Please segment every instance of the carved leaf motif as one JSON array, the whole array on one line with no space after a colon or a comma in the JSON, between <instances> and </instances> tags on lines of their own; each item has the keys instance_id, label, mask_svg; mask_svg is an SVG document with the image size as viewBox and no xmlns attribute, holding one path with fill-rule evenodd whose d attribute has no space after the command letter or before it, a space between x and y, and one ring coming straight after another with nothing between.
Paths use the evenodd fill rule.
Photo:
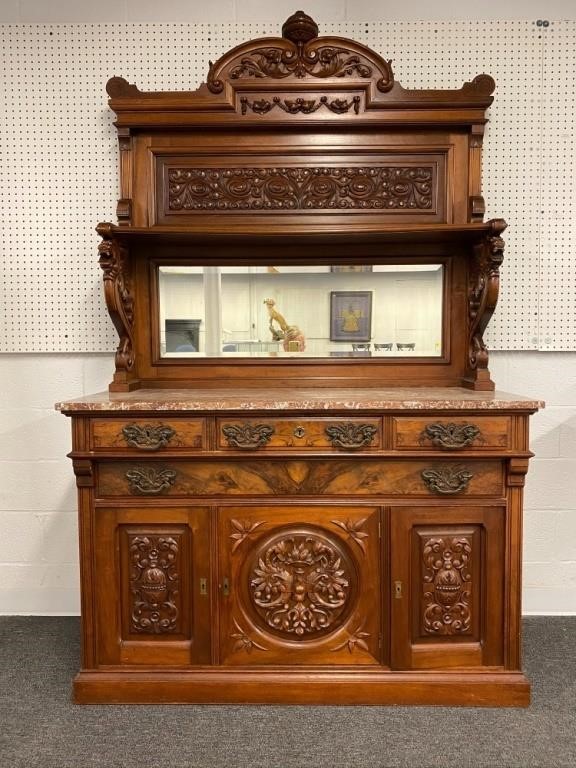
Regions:
<instances>
[{"instance_id":1,"label":"carved leaf motif","mask_svg":"<svg viewBox=\"0 0 576 768\"><path fill-rule=\"evenodd\" d=\"M300 638L304 636L323 634L334 629L347 604L350 594L352 572L336 543L314 533L305 534L299 533L277 538L259 553L257 563L251 570L250 588L253 604L268 626L277 631Z\"/></svg>"},{"instance_id":2,"label":"carved leaf motif","mask_svg":"<svg viewBox=\"0 0 576 768\"><path fill-rule=\"evenodd\" d=\"M464 536L448 538L431 538L424 541L422 549L423 581L431 586L423 595L424 606L423 621L424 630L431 634L445 635L464 634L471 630L471 574L468 570L472 553L471 541Z\"/></svg>"},{"instance_id":3,"label":"carved leaf motif","mask_svg":"<svg viewBox=\"0 0 576 768\"><path fill-rule=\"evenodd\" d=\"M159 425L150 424L140 425L134 423L126 425L122 428L122 434L128 445L143 450L147 450L154 451L166 446L176 434L175 430L169 426L161 424Z\"/></svg>"},{"instance_id":4,"label":"carved leaf motif","mask_svg":"<svg viewBox=\"0 0 576 768\"><path fill-rule=\"evenodd\" d=\"M274 432L274 428L269 425L244 423L245 424L239 424L223 425L222 432L226 438L229 446L237 448L248 449L252 449L260 447L268 443Z\"/></svg>"},{"instance_id":5,"label":"carved leaf motif","mask_svg":"<svg viewBox=\"0 0 576 768\"><path fill-rule=\"evenodd\" d=\"M169 211L201 212L206 210L223 211L256 210L313 210L375 209L401 211L432 209L434 203L435 166L360 166L356 167L339 167L233 168L168 168Z\"/></svg>"},{"instance_id":6,"label":"carved leaf motif","mask_svg":"<svg viewBox=\"0 0 576 768\"><path fill-rule=\"evenodd\" d=\"M131 572L130 577L131 611L131 630L137 633L160 634L178 632L179 575L177 569L177 563L179 555L179 545L176 537L166 536L130 536L130 550Z\"/></svg>"},{"instance_id":7,"label":"carved leaf motif","mask_svg":"<svg viewBox=\"0 0 576 768\"><path fill-rule=\"evenodd\" d=\"M458 449L466 447L472 444L476 438L480 437L481 431L477 426L472 424L443 423L436 423L427 425L421 436L423 440L429 438L435 446L446 449Z\"/></svg>"},{"instance_id":8,"label":"carved leaf motif","mask_svg":"<svg viewBox=\"0 0 576 768\"><path fill-rule=\"evenodd\" d=\"M174 484L176 477L176 472L168 469L164 470L158 470L152 467L136 467L126 472L125 476L129 483L130 491L137 494L152 495L160 494Z\"/></svg>"},{"instance_id":9,"label":"carved leaf motif","mask_svg":"<svg viewBox=\"0 0 576 768\"><path fill-rule=\"evenodd\" d=\"M378 430L376 426L365 424L358 424L351 422L326 427L325 432L334 447L353 449L359 448L370 444Z\"/></svg>"},{"instance_id":10,"label":"carved leaf motif","mask_svg":"<svg viewBox=\"0 0 576 768\"><path fill-rule=\"evenodd\" d=\"M369 652L369 646L364 638L370 637L370 633L362 631L363 625L361 625L348 639L331 649L333 651L339 651L346 647L351 654L358 648Z\"/></svg>"},{"instance_id":11,"label":"carved leaf motif","mask_svg":"<svg viewBox=\"0 0 576 768\"><path fill-rule=\"evenodd\" d=\"M257 521L252 523L251 521L247 520L240 521L240 520L231 519L230 522L235 531L234 533L230 534L230 538L234 540L234 544L232 548L232 552L235 552L242 542L259 527L264 524L264 521Z\"/></svg>"},{"instance_id":12,"label":"carved leaf motif","mask_svg":"<svg viewBox=\"0 0 576 768\"><path fill-rule=\"evenodd\" d=\"M247 635L241 628L234 618L234 625L237 631L237 632L230 635L232 639L236 640L233 646L233 651L243 650L250 654L252 653L253 647L266 652L268 649L258 643Z\"/></svg>"},{"instance_id":13,"label":"carved leaf motif","mask_svg":"<svg viewBox=\"0 0 576 768\"><path fill-rule=\"evenodd\" d=\"M366 544L364 539L368 538L369 534L360 530L368 518L362 518L354 521L349 519L345 521L333 520L331 522L346 531L353 540L358 544L364 554L366 551Z\"/></svg>"},{"instance_id":14,"label":"carved leaf motif","mask_svg":"<svg viewBox=\"0 0 576 768\"><path fill-rule=\"evenodd\" d=\"M450 495L462 492L467 488L470 481L475 475L466 468L448 465L437 469L422 470L421 476L426 486L431 492L446 495Z\"/></svg>"}]
</instances>

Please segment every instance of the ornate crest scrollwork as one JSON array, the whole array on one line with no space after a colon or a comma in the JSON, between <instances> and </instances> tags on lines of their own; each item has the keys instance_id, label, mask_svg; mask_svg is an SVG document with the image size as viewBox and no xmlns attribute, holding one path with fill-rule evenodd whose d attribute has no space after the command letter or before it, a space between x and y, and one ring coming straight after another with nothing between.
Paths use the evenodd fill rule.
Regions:
<instances>
[{"instance_id":1,"label":"ornate crest scrollwork","mask_svg":"<svg viewBox=\"0 0 576 768\"><path fill-rule=\"evenodd\" d=\"M429 538L423 542L422 558L423 564L423 580L426 586L423 598L424 602L423 625L425 633L440 635L469 634L471 627L471 574L469 570L472 547L469 538L461 536L449 538Z\"/></svg>"},{"instance_id":2,"label":"ornate crest scrollwork","mask_svg":"<svg viewBox=\"0 0 576 768\"><path fill-rule=\"evenodd\" d=\"M124 426L121 431L127 445L141 450L154 451L159 449L165 447L176 434L175 430L170 426L162 424L158 425L150 424L141 425L133 423Z\"/></svg>"},{"instance_id":3,"label":"ornate crest scrollwork","mask_svg":"<svg viewBox=\"0 0 576 768\"><path fill-rule=\"evenodd\" d=\"M497 304L499 291L499 269L503 260L504 241L501 236L507 226L506 222L502 219L494 219L489 222L490 228L490 233L482 243L475 247L475 257L471 273L471 280L469 294L469 367L473 370L486 369L488 365L488 352L483 339L483 335Z\"/></svg>"},{"instance_id":4,"label":"ornate crest scrollwork","mask_svg":"<svg viewBox=\"0 0 576 768\"><path fill-rule=\"evenodd\" d=\"M333 447L348 449L357 449L371 444L377 432L377 427L367 424L358 424L350 422L325 427L325 433L331 442Z\"/></svg>"},{"instance_id":5,"label":"ornate crest scrollwork","mask_svg":"<svg viewBox=\"0 0 576 768\"><path fill-rule=\"evenodd\" d=\"M330 78L341 79L369 80L377 77L376 86L382 93L392 89L394 82L391 61L383 59L359 44L340 38L318 37L318 27L314 20L301 11L297 11L282 26L282 38L262 40L235 49L210 66L207 81L208 89L215 94L223 92L225 80L236 81L244 79L261 80L265 79L276 80L294 79L299 80L310 78L325 80Z\"/></svg>"},{"instance_id":6,"label":"ornate crest scrollwork","mask_svg":"<svg viewBox=\"0 0 576 768\"><path fill-rule=\"evenodd\" d=\"M99 257L99 263L103 273L105 299L109 313L120 338L115 357L116 370L132 371L134 364L134 300L132 292L129 257L126 249L116 240L112 236L112 224L101 224L97 228L97 232L104 238L98 247Z\"/></svg>"},{"instance_id":7,"label":"ornate crest scrollwork","mask_svg":"<svg viewBox=\"0 0 576 768\"><path fill-rule=\"evenodd\" d=\"M249 576L250 596L254 607L267 626L278 632L300 639L321 635L334 630L338 625L349 604L353 577L353 567L338 542L314 532L298 533L287 532L262 545Z\"/></svg>"},{"instance_id":8,"label":"ornate crest scrollwork","mask_svg":"<svg viewBox=\"0 0 576 768\"><path fill-rule=\"evenodd\" d=\"M129 542L130 563L131 621L131 631L138 633L161 634L176 632L179 613L178 605L179 595L179 575L177 569L177 559L179 555L178 539L170 536L147 536L139 535L130 537Z\"/></svg>"},{"instance_id":9,"label":"ornate crest scrollwork","mask_svg":"<svg viewBox=\"0 0 576 768\"><path fill-rule=\"evenodd\" d=\"M222 426L222 432L226 439L229 446L242 449L254 449L266 445L269 441L274 433L274 429L271 425L243 423L245 424L230 424Z\"/></svg>"},{"instance_id":10,"label":"ornate crest scrollwork","mask_svg":"<svg viewBox=\"0 0 576 768\"><path fill-rule=\"evenodd\" d=\"M481 431L476 425L463 423L434 423L426 426L421 435L421 444L427 439L431 441L434 446L444 449L451 450L464 448L470 445L481 435Z\"/></svg>"},{"instance_id":11,"label":"ornate crest scrollwork","mask_svg":"<svg viewBox=\"0 0 576 768\"><path fill-rule=\"evenodd\" d=\"M431 492L444 495L450 495L459 493L466 490L470 481L475 476L467 468L458 466L444 466L437 469L430 469L422 471L421 476L426 486Z\"/></svg>"},{"instance_id":12,"label":"ornate crest scrollwork","mask_svg":"<svg viewBox=\"0 0 576 768\"><path fill-rule=\"evenodd\" d=\"M176 477L176 471L167 469L163 470L158 470L153 467L135 467L124 474L129 483L130 492L143 495L158 495L169 488L174 484Z\"/></svg>"}]
</instances>

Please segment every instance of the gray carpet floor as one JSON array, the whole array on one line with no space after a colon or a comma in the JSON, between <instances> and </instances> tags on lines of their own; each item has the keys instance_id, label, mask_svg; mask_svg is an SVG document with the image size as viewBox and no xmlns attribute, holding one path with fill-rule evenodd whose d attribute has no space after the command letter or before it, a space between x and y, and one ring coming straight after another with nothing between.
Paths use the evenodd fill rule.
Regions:
<instances>
[{"instance_id":1,"label":"gray carpet floor","mask_svg":"<svg viewBox=\"0 0 576 768\"><path fill-rule=\"evenodd\" d=\"M163 706L74 706L70 699L70 683L79 663L79 630L77 618L0 617L0 768L381 768L576 768L576 618L530 618L525 621L525 667L533 685L533 703L529 709L489 709L397 707Z\"/></svg>"}]
</instances>

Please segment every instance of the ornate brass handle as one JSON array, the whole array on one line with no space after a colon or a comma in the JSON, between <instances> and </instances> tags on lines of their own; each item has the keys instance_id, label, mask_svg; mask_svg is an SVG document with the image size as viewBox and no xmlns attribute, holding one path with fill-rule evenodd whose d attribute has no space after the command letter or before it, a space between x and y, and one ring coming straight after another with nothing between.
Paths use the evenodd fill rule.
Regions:
<instances>
[{"instance_id":1,"label":"ornate brass handle","mask_svg":"<svg viewBox=\"0 0 576 768\"><path fill-rule=\"evenodd\" d=\"M347 449L357 449L371 444L377 431L377 427L367 424L358 424L351 422L325 427L325 433L333 447Z\"/></svg>"},{"instance_id":2,"label":"ornate brass handle","mask_svg":"<svg viewBox=\"0 0 576 768\"><path fill-rule=\"evenodd\" d=\"M158 495L169 488L174 484L177 474L173 469L157 470L152 467L135 467L126 472L125 476L129 483L130 491L135 494L148 495Z\"/></svg>"},{"instance_id":3,"label":"ornate brass handle","mask_svg":"<svg viewBox=\"0 0 576 768\"><path fill-rule=\"evenodd\" d=\"M274 433L274 427L266 424L255 424L246 423L242 424L231 424L222 426L222 432L226 439L229 446L242 449L255 449L263 446L267 444Z\"/></svg>"},{"instance_id":4,"label":"ornate brass handle","mask_svg":"<svg viewBox=\"0 0 576 768\"><path fill-rule=\"evenodd\" d=\"M140 425L134 423L126 425L122 429L122 434L128 445L141 450L150 451L155 451L166 446L169 442L176 434L175 430L169 426L161 424L159 425L148 424Z\"/></svg>"},{"instance_id":5,"label":"ornate brass handle","mask_svg":"<svg viewBox=\"0 0 576 768\"><path fill-rule=\"evenodd\" d=\"M481 434L480 430L475 424L441 423L428 424L421 434L421 443L426 439L430 439L434 446L444 449L451 450L464 448L472 444Z\"/></svg>"},{"instance_id":6,"label":"ornate brass handle","mask_svg":"<svg viewBox=\"0 0 576 768\"><path fill-rule=\"evenodd\" d=\"M429 491L437 494L448 495L456 494L466 490L470 481L475 475L466 468L458 466L446 466L438 469L429 469L421 471L421 476Z\"/></svg>"}]
</instances>

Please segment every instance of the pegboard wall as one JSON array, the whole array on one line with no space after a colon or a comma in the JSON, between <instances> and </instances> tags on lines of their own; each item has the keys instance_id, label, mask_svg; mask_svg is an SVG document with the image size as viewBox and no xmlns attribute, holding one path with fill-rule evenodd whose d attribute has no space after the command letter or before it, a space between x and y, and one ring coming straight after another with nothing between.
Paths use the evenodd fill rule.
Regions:
<instances>
[{"instance_id":1,"label":"pegboard wall","mask_svg":"<svg viewBox=\"0 0 576 768\"><path fill-rule=\"evenodd\" d=\"M103 352L115 349L116 335L104 307L94 228L97 221L113 220L118 191L117 144L104 86L111 75L121 75L144 90L193 90L206 77L208 64L233 46L253 37L278 36L280 24L77 24L0 26L1 54L0 89L4 101L0 116L0 204L2 212L2 281L0 285L0 352ZM394 76L407 88L457 88L483 71L495 77L497 87L485 141L483 179L488 216L504 217L509 223L500 302L486 341L492 349L572 350L576 348L576 227L574 181L576 150L573 137L576 84L576 22L551 22L547 27L532 21L394 22L321 24L321 34L336 34L361 41L393 61Z\"/></svg>"}]
</instances>

